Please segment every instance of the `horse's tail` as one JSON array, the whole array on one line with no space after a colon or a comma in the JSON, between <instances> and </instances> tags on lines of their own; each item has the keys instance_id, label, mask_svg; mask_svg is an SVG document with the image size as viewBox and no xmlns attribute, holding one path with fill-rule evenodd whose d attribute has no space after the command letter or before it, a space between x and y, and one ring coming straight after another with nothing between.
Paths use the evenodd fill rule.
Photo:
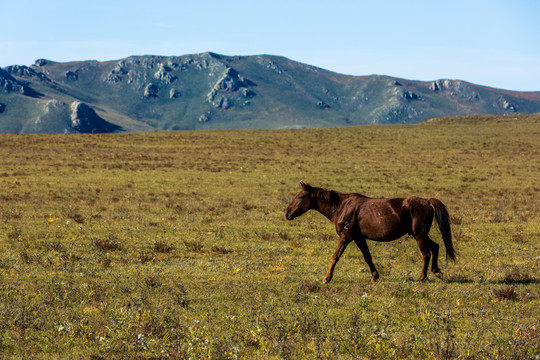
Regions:
<instances>
[{"instance_id":1,"label":"horse's tail","mask_svg":"<svg viewBox=\"0 0 540 360\"><path fill-rule=\"evenodd\" d=\"M434 210L436 219L439 227L440 232L442 236L446 251L447 259L455 260L456 255L455 251L453 247L449 215L446 207L440 200L433 198L427 200Z\"/></svg>"}]
</instances>

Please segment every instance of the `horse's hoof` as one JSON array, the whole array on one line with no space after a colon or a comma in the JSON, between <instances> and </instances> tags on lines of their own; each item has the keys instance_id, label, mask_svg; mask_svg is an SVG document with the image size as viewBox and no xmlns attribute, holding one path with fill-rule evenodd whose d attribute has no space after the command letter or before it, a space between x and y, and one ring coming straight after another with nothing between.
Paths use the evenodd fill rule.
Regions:
<instances>
[{"instance_id":1,"label":"horse's hoof","mask_svg":"<svg viewBox=\"0 0 540 360\"><path fill-rule=\"evenodd\" d=\"M443 277L443 273L441 272L438 272L434 273L435 276L441 280L444 281Z\"/></svg>"},{"instance_id":2,"label":"horse's hoof","mask_svg":"<svg viewBox=\"0 0 540 360\"><path fill-rule=\"evenodd\" d=\"M373 271L375 272L372 272L372 277L369 282L370 283L374 283L379 279L379 275L377 271Z\"/></svg>"},{"instance_id":3,"label":"horse's hoof","mask_svg":"<svg viewBox=\"0 0 540 360\"><path fill-rule=\"evenodd\" d=\"M331 280L332 279L323 279L322 283L324 284L328 284Z\"/></svg>"},{"instance_id":4,"label":"horse's hoof","mask_svg":"<svg viewBox=\"0 0 540 360\"><path fill-rule=\"evenodd\" d=\"M416 281L421 282L426 282L427 280L427 276L422 276Z\"/></svg>"}]
</instances>

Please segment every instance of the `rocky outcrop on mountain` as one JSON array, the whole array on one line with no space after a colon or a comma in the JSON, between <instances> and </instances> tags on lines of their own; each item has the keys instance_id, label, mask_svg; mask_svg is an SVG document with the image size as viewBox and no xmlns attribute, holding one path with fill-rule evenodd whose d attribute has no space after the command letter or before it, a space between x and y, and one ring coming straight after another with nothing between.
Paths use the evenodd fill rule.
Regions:
<instances>
[{"instance_id":1,"label":"rocky outcrop on mountain","mask_svg":"<svg viewBox=\"0 0 540 360\"><path fill-rule=\"evenodd\" d=\"M113 84L118 83L122 81L122 79L120 76L110 73L112 74L107 74L107 75L104 80L106 83Z\"/></svg>"},{"instance_id":2,"label":"rocky outcrop on mountain","mask_svg":"<svg viewBox=\"0 0 540 360\"><path fill-rule=\"evenodd\" d=\"M211 118L209 113L204 113L206 114L203 114L198 117L198 121L201 123L205 123L209 121L210 121Z\"/></svg>"},{"instance_id":3,"label":"rocky outcrop on mountain","mask_svg":"<svg viewBox=\"0 0 540 360\"><path fill-rule=\"evenodd\" d=\"M111 69L109 73L105 75L104 81L107 83L111 84L115 84L121 82L123 79L128 73L128 71L123 67L124 63L125 62L121 61L112 69Z\"/></svg>"},{"instance_id":4,"label":"rocky outcrop on mountain","mask_svg":"<svg viewBox=\"0 0 540 360\"><path fill-rule=\"evenodd\" d=\"M94 110L84 103L75 100L71 105L71 127L79 133L108 133L121 130L121 127L110 123L101 118Z\"/></svg>"},{"instance_id":5,"label":"rocky outcrop on mountain","mask_svg":"<svg viewBox=\"0 0 540 360\"><path fill-rule=\"evenodd\" d=\"M402 95L404 99L409 100L418 100L419 98L419 96L413 92L411 91L404 91Z\"/></svg>"},{"instance_id":6,"label":"rocky outcrop on mountain","mask_svg":"<svg viewBox=\"0 0 540 360\"><path fill-rule=\"evenodd\" d=\"M51 112L56 112L66 105L65 103L57 99L51 99L45 104L44 109L44 114L53 113ZM81 104L80 106L86 106L85 104Z\"/></svg>"},{"instance_id":7,"label":"rocky outcrop on mountain","mask_svg":"<svg viewBox=\"0 0 540 360\"><path fill-rule=\"evenodd\" d=\"M2 69L0 69L0 89L2 89L8 93L12 92L19 93L26 96L34 97L38 97L40 94L28 86L12 77L9 72Z\"/></svg>"},{"instance_id":8,"label":"rocky outcrop on mountain","mask_svg":"<svg viewBox=\"0 0 540 360\"><path fill-rule=\"evenodd\" d=\"M251 98L255 96L256 94L255 92L250 89L245 88L241 88L240 90L242 94L245 98Z\"/></svg>"},{"instance_id":9,"label":"rocky outcrop on mountain","mask_svg":"<svg viewBox=\"0 0 540 360\"><path fill-rule=\"evenodd\" d=\"M330 108L330 106L326 103L323 101L319 101L318 100L317 105L320 109L324 109L325 110Z\"/></svg>"},{"instance_id":10,"label":"rocky outcrop on mountain","mask_svg":"<svg viewBox=\"0 0 540 360\"><path fill-rule=\"evenodd\" d=\"M144 90L144 97L147 98L155 98L157 97L159 92L159 88L157 85L150 83L151 84L147 84Z\"/></svg>"},{"instance_id":11,"label":"rocky outcrop on mountain","mask_svg":"<svg viewBox=\"0 0 540 360\"><path fill-rule=\"evenodd\" d=\"M208 96L210 98L216 95L218 91L232 92L236 92L242 89L246 89L244 92L247 92L247 87L254 84L245 78L232 68L227 67L222 75L215 84Z\"/></svg>"},{"instance_id":12,"label":"rocky outcrop on mountain","mask_svg":"<svg viewBox=\"0 0 540 360\"><path fill-rule=\"evenodd\" d=\"M128 72L123 66L122 68L121 62L117 64L117 66L113 69L111 71L112 74L121 76L129 74L128 73Z\"/></svg>"},{"instance_id":13,"label":"rocky outcrop on mountain","mask_svg":"<svg viewBox=\"0 0 540 360\"><path fill-rule=\"evenodd\" d=\"M257 56L257 61L259 64L272 71L279 75L283 74L285 71L274 61L273 61L267 57L263 56Z\"/></svg>"},{"instance_id":14,"label":"rocky outcrop on mountain","mask_svg":"<svg viewBox=\"0 0 540 360\"><path fill-rule=\"evenodd\" d=\"M78 80L78 72L71 71L67 71L66 74L66 79L71 81L75 81Z\"/></svg>"},{"instance_id":15,"label":"rocky outcrop on mountain","mask_svg":"<svg viewBox=\"0 0 540 360\"><path fill-rule=\"evenodd\" d=\"M207 100L216 108L226 110L232 107L235 102L231 96L217 96L220 92L231 93L238 93L247 98L252 98L257 94L247 87L255 85L255 84L241 75L231 67L227 67L224 72L215 84L210 92L207 96ZM247 104L243 100L241 104Z\"/></svg>"},{"instance_id":16,"label":"rocky outcrop on mountain","mask_svg":"<svg viewBox=\"0 0 540 360\"><path fill-rule=\"evenodd\" d=\"M36 67L40 67L44 66L48 64L48 61L45 59L37 59L34 64Z\"/></svg>"},{"instance_id":17,"label":"rocky outcrop on mountain","mask_svg":"<svg viewBox=\"0 0 540 360\"><path fill-rule=\"evenodd\" d=\"M160 63L158 66L158 71L154 74L154 78L161 81L162 83L166 84L170 84L176 80L178 78L173 74L171 73L172 69L164 64Z\"/></svg>"},{"instance_id":18,"label":"rocky outcrop on mountain","mask_svg":"<svg viewBox=\"0 0 540 360\"><path fill-rule=\"evenodd\" d=\"M231 92L239 91L238 90L243 87L247 88L249 86L254 84L246 79L232 68L227 68L227 69L221 78L216 84L216 87L220 90Z\"/></svg>"},{"instance_id":19,"label":"rocky outcrop on mountain","mask_svg":"<svg viewBox=\"0 0 540 360\"><path fill-rule=\"evenodd\" d=\"M178 98L182 96L181 92L174 88L170 88L172 89L169 92L169 97L170 99L174 99Z\"/></svg>"},{"instance_id":20,"label":"rocky outcrop on mountain","mask_svg":"<svg viewBox=\"0 0 540 360\"><path fill-rule=\"evenodd\" d=\"M501 104L503 109L515 112L517 111L517 105L510 102L506 99L502 98L500 101Z\"/></svg>"},{"instance_id":21,"label":"rocky outcrop on mountain","mask_svg":"<svg viewBox=\"0 0 540 360\"><path fill-rule=\"evenodd\" d=\"M473 89L470 85L462 81L458 80L438 80L433 82L429 85L429 89L434 92L443 92L447 94L452 97L464 99L468 101L476 101L480 100L480 96L478 92Z\"/></svg>"},{"instance_id":22,"label":"rocky outcrop on mountain","mask_svg":"<svg viewBox=\"0 0 540 360\"><path fill-rule=\"evenodd\" d=\"M26 66L22 65L13 65L5 68L7 72L8 72L13 75L26 78L33 78L38 80L39 81L46 81L50 82L50 80L44 73L35 71L35 70Z\"/></svg>"},{"instance_id":23,"label":"rocky outcrop on mountain","mask_svg":"<svg viewBox=\"0 0 540 360\"><path fill-rule=\"evenodd\" d=\"M371 114L373 119L384 119L388 123L409 123L418 122L414 121L421 118L422 112L417 110L413 107L408 105L401 104L396 102L397 103L391 103L385 106L383 106L377 109Z\"/></svg>"},{"instance_id":24,"label":"rocky outcrop on mountain","mask_svg":"<svg viewBox=\"0 0 540 360\"><path fill-rule=\"evenodd\" d=\"M226 110L232 107L234 103L232 100L227 97L220 97L220 98L215 100L212 104L214 107L219 109Z\"/></svg>"}]
</instances>

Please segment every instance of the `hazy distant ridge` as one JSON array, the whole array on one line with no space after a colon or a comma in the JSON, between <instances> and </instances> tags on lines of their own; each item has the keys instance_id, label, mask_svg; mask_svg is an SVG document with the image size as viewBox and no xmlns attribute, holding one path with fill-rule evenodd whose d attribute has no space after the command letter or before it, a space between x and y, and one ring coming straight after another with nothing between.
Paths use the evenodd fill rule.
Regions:
<instances>
[{"instance_id":1,"label":"hazy distant ridge","mask_svg":"<svg viewBox=\"0 0 540 360\"><path fill-rule=\"evenodd\" d=\"M477 114L526 114L540 112L540 92L519 92L496 89L456 80L416 81L377 75L365 76L351 76L339 74L277 56L225 56L211 53L175 57L153 56L134 56L116 61L101 62L91 61L60 63L40 59L30 67L15 65L0 70L0 132L8 133L71 132L101 132L233 128L278 128L340 126L370 124L416 123L432 117Z\"/></svg>"}]
</instances>

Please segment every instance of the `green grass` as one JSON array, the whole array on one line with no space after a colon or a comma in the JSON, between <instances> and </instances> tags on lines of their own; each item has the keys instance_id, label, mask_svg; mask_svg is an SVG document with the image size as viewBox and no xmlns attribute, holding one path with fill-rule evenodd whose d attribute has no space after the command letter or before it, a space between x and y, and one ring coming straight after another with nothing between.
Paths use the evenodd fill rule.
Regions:
<instances>
[{"instance_id":1,"label":"green grass","mask_svg":"<svg viewBox=\"0 0 540 360\"><path fill-rule=\"evenodd\" d=\"M145 133L106 135L0 135L0 246L0 353L2 358L62 358L225 359L229 358L428 359L530 359L539 353L540 186L538 179L540 156L538 117L530 117L522 121L358 127L276 131L224 131ZM422 260L412 237L389 243L368 243L382 279L369 285L370 273L358 248L350 245L337 266L332 283L321 284L337 240L332 224L315 211L289 222L284 219L284 208L299 190L300 180L340 191L387 197L413 195L440 198L450 209L458 262L439 261L447 281L430 277L427 283L416 283ZM442 244L435 225L431 237Z\"/></svg>"}]
</instances>

